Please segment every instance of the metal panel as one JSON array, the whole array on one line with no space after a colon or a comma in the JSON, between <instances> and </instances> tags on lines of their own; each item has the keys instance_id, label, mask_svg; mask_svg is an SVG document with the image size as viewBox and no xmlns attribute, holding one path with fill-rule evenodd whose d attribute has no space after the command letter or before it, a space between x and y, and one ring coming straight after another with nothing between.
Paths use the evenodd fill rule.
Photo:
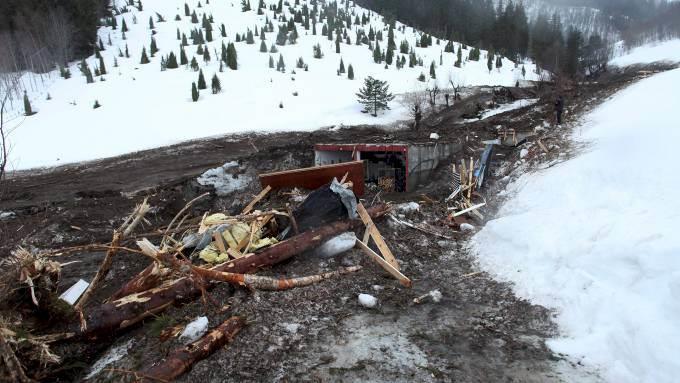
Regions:
<instances>
[{"instance_id":1,"label":"metal panel","mask_svg":"<svg viewBox=\"0 0 680 383\"><path fill-rule=\"evenodd\" d=\"M259 175L260 180L262 187L270 186L274 189L289 188L297 187L312 190L316 189L331 182L333 178L341 179L345 173L349 173L348 180L353 182L353 191L357 196L361 196L365 193L364 172L363 160L338 164L297 169Z\"/></svg>"}]
</instances>

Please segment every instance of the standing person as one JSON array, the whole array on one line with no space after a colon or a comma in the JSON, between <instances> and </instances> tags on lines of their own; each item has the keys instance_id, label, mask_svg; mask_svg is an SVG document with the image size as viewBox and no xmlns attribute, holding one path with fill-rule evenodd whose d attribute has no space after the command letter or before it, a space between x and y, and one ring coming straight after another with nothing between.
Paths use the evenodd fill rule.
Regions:
<instances>
[{"instance_id":1,"label":"standing person","mask_svg":"<svg viewBox=\"0 0 680 383\"><path fill-rule=\"evenodd\" d=\"M448 93L446 93L445 95L446 105L448 109L449 106L449 97L450 97Z\"/></svg>"},{"instance_id":2,"label":"standing person","mask_svg":"<svg viewBox=\"0 0 680 383\"><path fill-rule=\"evenodd\" d=\"M415 104L414 109L414 115L415 119L414 130L418 130L420 123L420 122L422 118L422 114L419 106Z\"/></svg>"},{"instance_id":3,"label":"standing person","mask_svg":"<svg viewBox=\"0 0 680 383\"><path fill-rule=\"evenodd\" d=\"M562 115L564 108L564 100L562 95L559 95L554 105L556 116L557 121L557 125L561 125L562 123Z\"/></svg>"}]
</instances>

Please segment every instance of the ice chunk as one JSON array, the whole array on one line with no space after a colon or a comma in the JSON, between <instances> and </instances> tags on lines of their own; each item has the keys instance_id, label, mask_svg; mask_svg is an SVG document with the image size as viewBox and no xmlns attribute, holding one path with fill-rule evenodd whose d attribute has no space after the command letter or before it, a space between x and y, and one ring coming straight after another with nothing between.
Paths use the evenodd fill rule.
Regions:
<instances>
[{"instance_id":1,"label":"ice chunk","mask_svg":"<svg viewBox=\"0 0 680 383\"><path fill-rule=\"evenodd\" d=\"M346 232L335 237L329 240L322 245L317 249L316 254L321 257L332 257L341 254L350 250L355 246L357 238L354 232Z\"/></svg>"},{"instance_id":2,"label":"ice chunk","mask_svg":"<svg viewBox=\"0 0 680 383\"><path fill-rule=\"evenodd\" d=\"M186 343L190 343L198 339L207 332L208 326L208 320L206 316L202 316L193 321L188 324L180 335L178 339L185 341Z\"/></svg>"},{"instance_id":3,"label":"ice chunk","mask_svg":"<svg viewBox=\"0 0 680 383\"><path fill-rule=\"evenodd\" d=\"M207 171L197 178L198 183L204 186L214 186L217 196L224 196L236 191L244 188L251 181L251 177L244 174L235 174L235 172L229 170L238 167L238 163L234 161L226 163L220 167L207 170Z\"/></svg>"},{"instance_id":4,"label":"ice chunk","mask_svg":"<svg viewBox=\"0 0 680 383\"><path fill-rule=\"evenodd\" d=\"M378 303L378 299L375 297L371 295L362 293L358 295L359 304L363 306L368 308L372 308L376 307Z\"/></svg>"}]
</instances>

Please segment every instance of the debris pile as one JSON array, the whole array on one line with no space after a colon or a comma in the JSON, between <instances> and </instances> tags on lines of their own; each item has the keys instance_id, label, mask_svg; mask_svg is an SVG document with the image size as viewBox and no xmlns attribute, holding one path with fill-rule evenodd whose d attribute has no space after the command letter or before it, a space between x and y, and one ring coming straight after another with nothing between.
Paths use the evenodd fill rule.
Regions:
<instances>
[{"instance_id":1,"label":"debris pile","mask_svg":"<svg viewBox=\"0 0 680 383\"><path fill-rule=\"evenodd\" d=\"M50 376L50 365L59 365L60 357L50 351L49 343L55 339L87 342L114 335L150 317L156 317L172 305L202 297L206 304L211 301L209 290L216 284L222 282L257 290L279 291L311 285L325 280L361 270L361 266L342 267L337 270L303 277L281 278L253 274L262 268L282 262L300 253L317 248L320 254L330 257L357 247L403 285L410 287L412 282L401 273L399 265L373 221L387 214L390 206L379 203L367 209L356 198L346 174L341 181L335 180L313 191L295 208L288 204L277 209L257 210L256 206L272 191L268 185L237 215L206 212L200 217L192 217L192 205L210 193L205 193L186 204L167 225L144 235L134 235L135 228L146 221L145 216L152 208L145 199L133 212L113 233L111 242L34 253L20 248L1 265L0 286L4 291L1 305L33 306L33 313L42 310L54 314L56 305L64 312L60 328L66 327L68 332L35 336L19 336L17 324L31 316L26 310L21 310L13 321L0 321L0 371L16 382ZM165 381L173 379L191 368L192 364L228 343L247 322L244 318L234 316L211 330L204 315L185 326L175 326L160 335L166 337L179 337L191 343L170 353L164 360L141 371L120 371L121 374L132 374L138 381ZM59 297L55 296L62 264L53 260L55 256L89 250L107 251L96 274L90 283L81 279ZM117 252L133 253L150 260L150 264L100 304L87 304L109 273ZM365 226L363 239L357 238L353 230ZM152 236L161 239L152 242Z\"/></svg>"}]
</instances>

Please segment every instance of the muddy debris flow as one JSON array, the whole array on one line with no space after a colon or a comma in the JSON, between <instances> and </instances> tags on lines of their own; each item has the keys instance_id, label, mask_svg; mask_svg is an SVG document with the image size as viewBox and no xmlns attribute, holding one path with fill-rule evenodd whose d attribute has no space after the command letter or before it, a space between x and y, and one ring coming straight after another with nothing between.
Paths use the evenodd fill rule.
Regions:
<instances>
[{"instance_id":1,"label":"muddy debris flow","mask_svg":"<svg viewBox=\"0 0 680 383\"><path fill-rule=\"evenodd\" d=\"M154 381L171 379L180 382L335 382L358 381L385 382L552 382L563 381L563 375L579 369L549 350L544 341L558 334L550 310L517 298L509 285L497 282L478 268L467 239L494 216L507 196L506 186L523 174L556 166L585 148L569 139L581 116L614 93L660 66L607 73L597 80L564 87L567 123L559 128L551 122L555 91L549 83L529 88L478 88L464 92L463 100L423 118L419 131L371 126L329 128L307 133L245 134L195 141L103 160L11 174L0 193L0 252L3 258L0 279L3 297L0 309L0 378L18 381ZM440 142L460 142L460 148L415 189L407 192L389 191L389 183L368 183L358 203L357 216L307 217L295 213L313 191L289 188L264 192L257 175L313 166L315 144L425 142L434 132ZM222 192L198 179L210 169L221 169L217 175L231 184ZM86 299L72 306L58 297L78 282ZM528 98L536 102L484 118L480 112ZM181 336L187 324L206 317L191 343ZM295 233L293 222L319 222ZM349 213L337 196L337 208L324 210ZM316 248L331 239L338 241L317 252Z\"/></svg>"}]
</instances>

